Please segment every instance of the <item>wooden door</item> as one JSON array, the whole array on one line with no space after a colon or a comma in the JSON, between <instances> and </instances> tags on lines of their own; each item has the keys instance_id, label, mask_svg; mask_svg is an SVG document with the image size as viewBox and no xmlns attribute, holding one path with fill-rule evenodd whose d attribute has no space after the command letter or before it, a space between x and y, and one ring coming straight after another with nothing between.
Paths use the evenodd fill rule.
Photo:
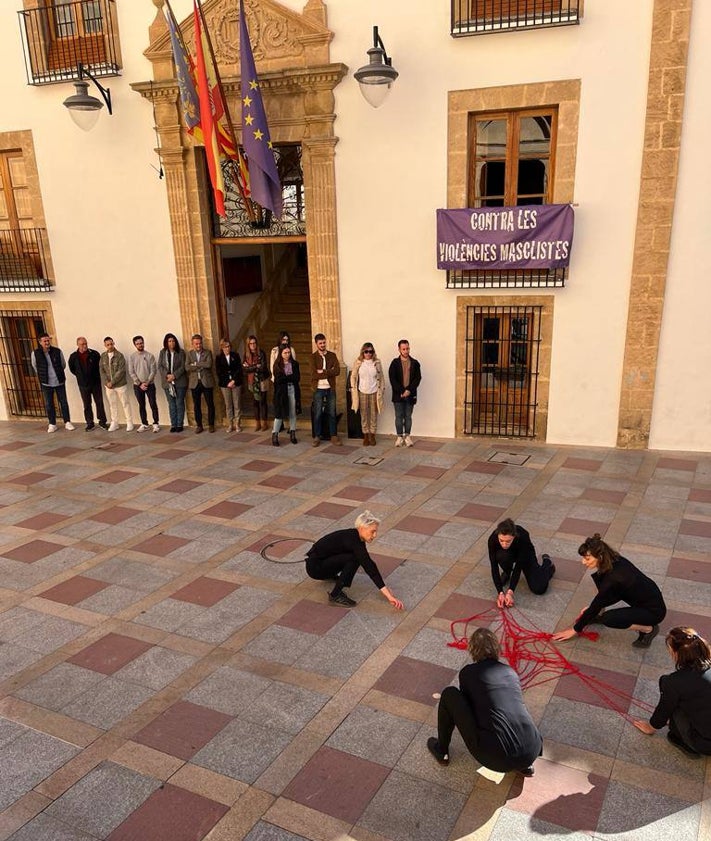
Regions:
<instances>
[{"instance_id":1,"label":"wooden door","mask_svg":"<svg viewBox=\"0 0 711 841\"><path fill-rule=\"evenodd\" d=\"M0 277L4 278L41 276L41 259L38 242L33 232L34 224L32 213L30 192L27 182L24 159L20 150L0 151Z\"/></svg>"},{"instance_id":2,"label":"wooden door","mask_svg":"<svg viewBox=\"0 0 711 841\"><path fill-rule=\"evenodd\" d=\"M49 37L48 62L50 69L57 70L76 68L79 62L89 66L100 64L106 62L105 23L105 0L47 0Z\"/></svg>"}]
</instances>

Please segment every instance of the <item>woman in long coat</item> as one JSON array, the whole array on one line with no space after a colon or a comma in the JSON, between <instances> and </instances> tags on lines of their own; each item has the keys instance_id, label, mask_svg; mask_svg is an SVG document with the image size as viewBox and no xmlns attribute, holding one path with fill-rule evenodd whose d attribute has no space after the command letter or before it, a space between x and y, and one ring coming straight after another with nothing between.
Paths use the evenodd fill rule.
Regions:
<instances>
[{"instance_id":1,"label":"woman in long coat","mask_svg":"<svg viewBox=\"0 0 711 841\"><path fill-rule=\"evenodd\" d=\"M360 411L362 431L364 435L363 446L376 445L377 418L382 409L385 380L381 362L377 356L372 343L366 342L362 346L359 356L354 362L350 377L351 393L351 403L353 411Z\"/></svg>"},{"instance_id":2,"label":"woman in long coat","mask_svg":"<svg viewBox=\"0 0 711 841\"><path fill-rule=\"evenodd\" d=\"M296 436L296 415L301 413L300 371L298 362L293 358L290 346L284 346L281 351L273 367L274 385L274 421L272 433L272 442L273 446L279 446L278 432L284 419L288 417L290 439L292 444L298 443Z\"/></svg>"}]
</instances>

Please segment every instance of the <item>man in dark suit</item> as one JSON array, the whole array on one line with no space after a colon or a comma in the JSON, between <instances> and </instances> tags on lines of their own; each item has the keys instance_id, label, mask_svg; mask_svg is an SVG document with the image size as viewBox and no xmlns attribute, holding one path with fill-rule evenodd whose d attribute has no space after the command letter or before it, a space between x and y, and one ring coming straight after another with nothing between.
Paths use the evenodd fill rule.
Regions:
<instances>
[{"instance_id":1,"label":"man in dark suit","mask_svg":"<svg viewBox=\"0 0 711 841\"><path fill-rule=\"evenodd\" d=\"M85 337L79 336L77 340L77 350L70 355L68 362L69 369L76 378L82 400L87 432L94 429L95 425L92 404L92 397L94 401L99 426L104 429L108 428L104 405L99 365L100 355L98 351L88 348L88 343Z\"/></svg>"},{"instance_id":2,"label":"man in dark suit","mask_svg":"<svg viewBox=\"0 0 711 841\"><path fill-rule=\"evenodd\" d=\"M199 333L192 336L192 347L187 356L186 370L189 375L189 386L193 397L196 428L195 432L200 435L204 430L202 420L202 409L201 400L204 395L208 413L208 428L211 433L215 433L215 410L213 390L215 383L213 371L213 355L211 351L203 347L203 338Z\"/></svg>"}]
</instances>

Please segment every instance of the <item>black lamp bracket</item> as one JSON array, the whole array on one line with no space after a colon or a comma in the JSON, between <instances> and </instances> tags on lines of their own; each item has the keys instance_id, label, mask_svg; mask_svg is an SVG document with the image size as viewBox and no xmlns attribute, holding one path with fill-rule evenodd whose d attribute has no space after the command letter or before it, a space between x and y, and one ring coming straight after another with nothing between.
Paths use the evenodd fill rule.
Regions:
<instances>
[{"instance_id":1,"label":"black lamp bracket","mask_svg":"<svg viewBox=\"0 0 711 841\"><path fill-rule=\"evenodd\" d=\"M112 114L112 107L110 90L102 86L88 68L87 69L80 61L77 66L78 72L78 80L81 81L86 77L90 79L99 91L106 105L109 114Z\"/></svg>"},{"instance_id":2,"label":"black lamp bracket","mask_svg":"<svg viewBox=\"0 0 711 841\"><path fill-rule=\"evenodd\" d=\"M378 26L373 26L373 44L374 48L378 48L382 49L384 62L388 66L392 66L392 59L388 55L386 49L382 40L379 35Z\"/></svg>"}]
</instances>

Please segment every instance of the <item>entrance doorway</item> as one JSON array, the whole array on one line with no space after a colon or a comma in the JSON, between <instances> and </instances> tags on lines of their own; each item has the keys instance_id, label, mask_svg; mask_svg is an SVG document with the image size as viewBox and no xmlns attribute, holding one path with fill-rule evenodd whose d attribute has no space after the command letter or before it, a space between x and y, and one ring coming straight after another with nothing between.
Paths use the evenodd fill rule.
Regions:
<instances>
[{"instance_id":1,"label":"entrance doorway","mask_svg":"<svg viewBox=\"0 0 711 841\"><path fill-rule=\"evenodd\" d=\"M541 339L541 306L485 306L481 307L469 306L466 313L466 375L464 417L464 433L471 434L516 437L534 437L536 430L537 389L539 370L539 350Z\"/></svg>"}]
</instances>

